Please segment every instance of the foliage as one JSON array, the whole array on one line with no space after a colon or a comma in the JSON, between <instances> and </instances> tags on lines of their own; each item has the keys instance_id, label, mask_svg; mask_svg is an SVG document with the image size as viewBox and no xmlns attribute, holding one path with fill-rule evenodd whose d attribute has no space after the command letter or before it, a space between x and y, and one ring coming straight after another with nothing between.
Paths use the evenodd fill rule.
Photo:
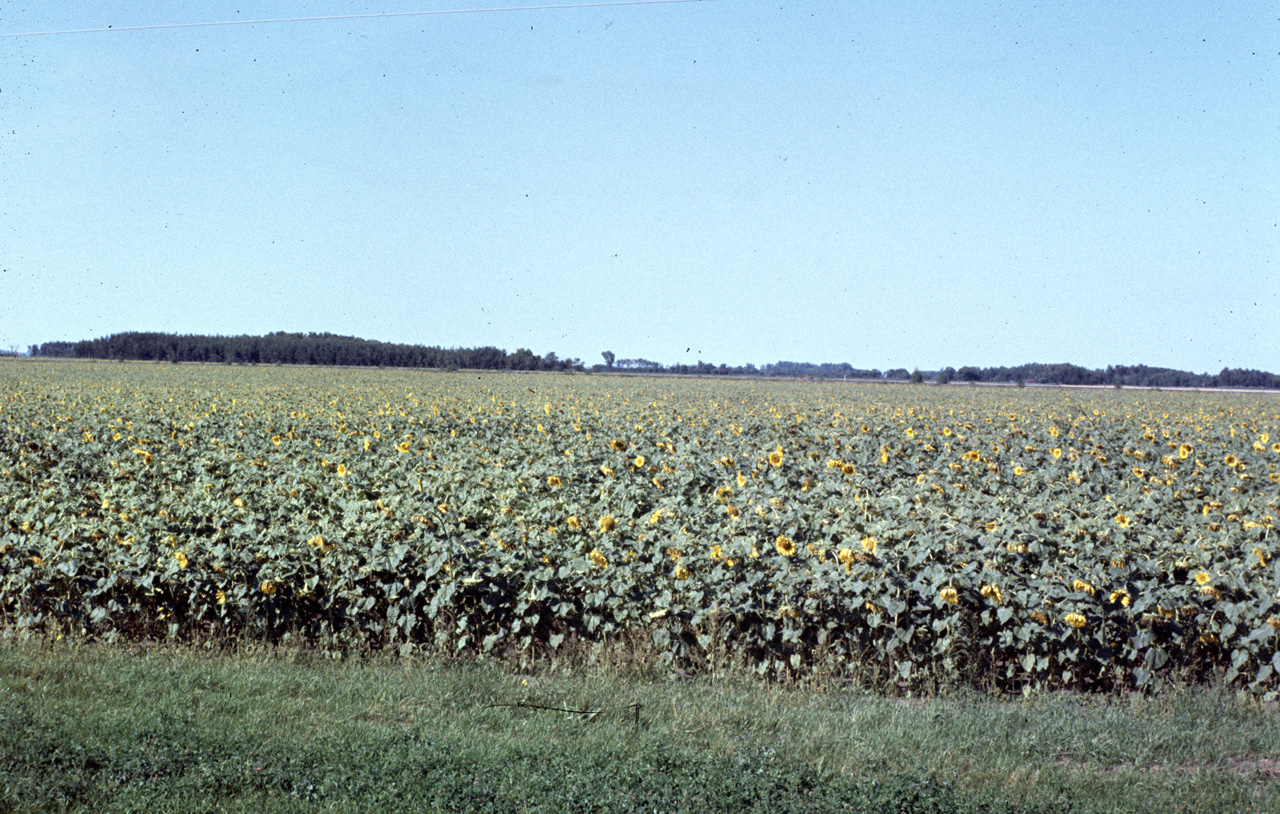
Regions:
<instances>
[{"instance_id":1,"label":"foliage","mask_svg":"<svg viewBox=\"0 0 1280 814\"><path fill-rule=\"evenodd\" d=\"M874 675L881 686L909 688L923 681L1003 687L1150 687L1169 675L1212 678L1274 695L1280 668L1280 548L1273 539L1280 471L1280 425L1273 400L1243 395L855 387L825 384L622 380L597 377L460 377L426 373L6 362L0 373L0 625L119 639L305 639L327 647L419 649L537 661L568 647L582 652L637 639L660 668L723 670L733 663L778 679L813 673Z\"/></svg>"}]
</instances>

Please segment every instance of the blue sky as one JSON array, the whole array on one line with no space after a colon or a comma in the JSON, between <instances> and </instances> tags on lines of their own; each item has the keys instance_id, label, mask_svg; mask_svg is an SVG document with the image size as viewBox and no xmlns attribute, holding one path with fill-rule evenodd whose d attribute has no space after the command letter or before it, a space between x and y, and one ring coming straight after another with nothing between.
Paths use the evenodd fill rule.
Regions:
<instances>
[{"instance_id":1,"label":"blue sky","mask_svg":"<svg viewBox=\"0 0 1280 814\"><path fill-rule=\"evenodd\" d=\"M705 2L166 29L0 38L0 348L134 330L229 334L310 330L445 347L492 345L601 362L600 351L667 362L833 361L880 369L1051 362L1158 365L1212 373L1226 366L1280 370L1280 26L1271 4L774 2ZM327 2L7 3L0 7L0 34L96 27L491 7L497 2Z\"/></svg>"}]
</instances>

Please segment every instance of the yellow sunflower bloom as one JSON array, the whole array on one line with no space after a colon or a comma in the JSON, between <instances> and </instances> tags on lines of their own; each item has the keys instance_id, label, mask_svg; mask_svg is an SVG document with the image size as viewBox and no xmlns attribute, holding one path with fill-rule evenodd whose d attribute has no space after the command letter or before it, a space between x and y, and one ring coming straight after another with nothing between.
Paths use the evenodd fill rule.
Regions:
<instances>
[{"instance_id":1,"label":"yellow sunflower bloom","mask_svg":"<svg viewBox=\"0 0 1280 814\"><path fill-rule=\"evenodd\" d=\"M616 527L617 522L613 515L603 515L598 521L598 527L600 531L606 533L611 531Z\"/></svg>"},{"instance_id":2,"label":"yellow sunflower bloom","mask_svg":"<svg viewBox=\"0 0 1280 814\"><path fill-rule=\"evenodd\" d=\"M777 551L784 556L790 557L795 554L796 550L794 542L788 537L784 535L780 535L776 538L775 545Z\"/></svg>"}]
</instances>

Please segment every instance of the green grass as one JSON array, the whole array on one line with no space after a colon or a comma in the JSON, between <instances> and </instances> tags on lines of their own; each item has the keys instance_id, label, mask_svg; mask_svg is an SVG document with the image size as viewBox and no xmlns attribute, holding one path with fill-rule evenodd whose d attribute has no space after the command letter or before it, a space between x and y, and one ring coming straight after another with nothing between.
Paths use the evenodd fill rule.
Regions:
<instances>
[{"instance_id":1,"label":"green grass","mask_svg":"<svg viewBox=\"0 0 1280 814\"><path fill-rule=\"evenodd\" d=\"M0 641L0 811L223 811L766 812L1137 811L1256 812L1280 810L1280 718L1275 707L1221 690L1168 688L1154 697L1051 694L1013 700L963 693L927 698L890 698L837 687L782 687L736 680L646 680L615 668L521 675L495 666L452 665L401 659L333 663L310 651L265 650L210 654L179 648L127 648L88 644ZM590 716L530 708L520 703L602 711Z\"/></svg>"}]
</instances>

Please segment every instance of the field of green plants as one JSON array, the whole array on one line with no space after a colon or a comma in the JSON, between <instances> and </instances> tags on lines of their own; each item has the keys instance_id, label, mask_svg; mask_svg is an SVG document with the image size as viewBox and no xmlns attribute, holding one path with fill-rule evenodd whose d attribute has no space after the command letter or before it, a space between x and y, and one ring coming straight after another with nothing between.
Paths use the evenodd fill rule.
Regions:
<instances>
[{"instance_id":1,"label":"field of green plants","mask_svg":"<svg viewBox=\"0 0 1280 814\"><path fill-rule=\"evenodd\" d=\"M623 647L667 670L745 669L778 679L813 674L873 676L886 687L926 680L999 688L1154 686L1164 680L1222 680L1273 697L1280 686L1280 540L1280 404L1274 395L870 385L288 368L17 361L0 361L0 628L106 640L305 641L336 653L373 647L533 661Z\"/></svg>"}]
</instances>

